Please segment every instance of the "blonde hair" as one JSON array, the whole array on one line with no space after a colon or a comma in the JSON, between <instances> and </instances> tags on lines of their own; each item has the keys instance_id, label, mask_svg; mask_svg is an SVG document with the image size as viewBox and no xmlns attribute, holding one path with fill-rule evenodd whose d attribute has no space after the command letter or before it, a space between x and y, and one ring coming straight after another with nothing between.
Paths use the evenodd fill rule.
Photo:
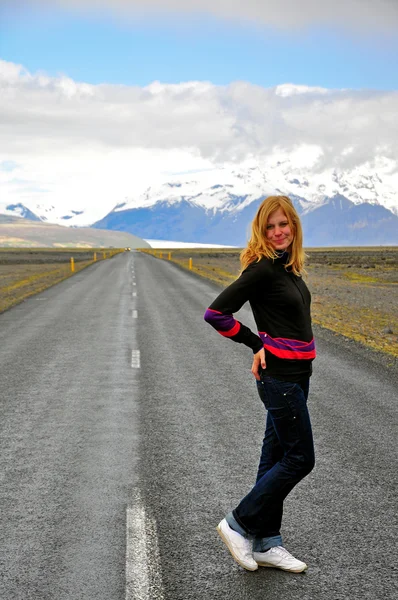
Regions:
<instances>
[{"instance_id":1,"label":"blonde hair","mask_svg":"<svg viewBox=\"0 0 398 600\"><path fill-rule=\"evenodd\" d=\"M274 259L278 258L278 254L267 238L266 234L266 230L269 217L273 212L281 208L285 214L293 236L293 241L289 253L289 260L285 266L286 269L291 269L294 274L300 276L305 273L304 265L305 261L305 254L303 248L303 239L301 223L297 212L291 200L286 196L270 196L264 199L260 205L254 218L251 225L251 236L246 248L241 251L240 258L241 265L243 270L250 264L256 260L257 262L263 257Z\"/></svg>"}]
</instances>

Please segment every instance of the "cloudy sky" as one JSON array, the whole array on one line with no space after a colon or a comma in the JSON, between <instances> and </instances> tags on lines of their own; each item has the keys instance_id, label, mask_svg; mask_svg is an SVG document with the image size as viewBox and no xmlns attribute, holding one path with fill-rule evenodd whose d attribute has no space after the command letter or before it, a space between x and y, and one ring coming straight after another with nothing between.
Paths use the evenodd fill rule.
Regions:
<instances>
[{"instance_id":1,"label":"cloudy sky","mask_svg":"<svg viewBox=\"0 0 398 600\"><path fill-rule=\"evenodd\" d=\"M321 147L316 170L332 165L347 169L383 157L398 159L398 0L245 0L12 0L2 0L0 14L0 202L66 205L77 210L89 206L94 219L103 215L104 211L156 181L162 181L176 173L201 171L219 165L259 160L280 148L287 150L308 146Z\"/></svg>"}]
</instances>

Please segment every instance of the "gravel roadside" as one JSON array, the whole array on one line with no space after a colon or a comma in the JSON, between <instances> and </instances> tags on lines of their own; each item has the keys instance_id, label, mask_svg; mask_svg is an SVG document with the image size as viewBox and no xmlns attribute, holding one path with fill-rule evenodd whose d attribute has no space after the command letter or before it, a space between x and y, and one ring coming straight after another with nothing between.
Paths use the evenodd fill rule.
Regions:
<instances>
[{"instance_id":1,"label":"gravel roadside","mask_svg":"<svg viewBox=\"0 0 398 600\"><path fill-rule=\"evenodd\" d=\"M365 360L388 370L396 380L398 386L398 358L386 353L377 351L363 344L341 334L332 331L319 325L313 325L315 340L321 339L322 341L335 346L349 350L364 358Z\"/></svg>"}]
</instances>

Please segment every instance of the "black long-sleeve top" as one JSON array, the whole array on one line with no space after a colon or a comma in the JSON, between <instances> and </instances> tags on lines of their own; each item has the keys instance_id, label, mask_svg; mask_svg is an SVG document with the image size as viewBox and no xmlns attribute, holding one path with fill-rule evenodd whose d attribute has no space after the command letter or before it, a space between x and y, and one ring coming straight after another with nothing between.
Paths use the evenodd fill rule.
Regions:
<instances>
[{"instance_id":1,"label":"black long-sleeve top","mask_svg":"<svg viewBox=\"0 0 398 600\"><path fill-rule=\"evenodd\" d=\"M311 295L303 279L285 268L289 255L285 252L282 256L275 259L261 258L260 262L253 262L243 271L239 278L225 289L214 301L206 311L204 318L210 324L222 335L251 348L254 354L264 347L266 355L266 374L287 381L299 381L309 376L312 371L311 364L315 356L315 346L312 332L310 311ZM249 301L258 330L258 334L253 333L248 327L236 320L232 315Z\"/></svg>"}]
</instances>

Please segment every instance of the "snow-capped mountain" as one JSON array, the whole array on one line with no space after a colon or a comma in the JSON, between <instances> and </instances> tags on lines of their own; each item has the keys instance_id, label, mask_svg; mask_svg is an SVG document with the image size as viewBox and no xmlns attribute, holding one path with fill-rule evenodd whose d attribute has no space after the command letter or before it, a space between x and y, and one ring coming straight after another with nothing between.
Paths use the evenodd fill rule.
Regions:
<instances>
[{"instance_id":1,"label":"snow-capped mountain","mask_svg":"<svg viewBox=\"0 0 398 600\"><path fill-rule=\"evenodd\" d=\"M16 203L8 203L0 202L0 215L5 215L25 218L31 220L46 222L59 225L79 227L86 227L103 216L113 208L114 204L111 200L106 206L100 207L92 207L88 208L84 207L77 209L75 201L72 207L67 207L50 203L37 203L25 200L24 203L20 202Z\"/></svg>"},{"instance_id":2,"label":"snow-capped mountain","mask_svg":"<svg viewBox=\"0 0 398 600\"><path fill-rule=\"evenodd\" d=\"M176 239L187 242L193 241L218 244L245 245L248 234L248 227L260 202L268 194L285 194L292 198L303 221L306 245L345 245L398 244L398 164L388 159L381 158L369 164L347 170L333 168L315 169L319 157L308 154L293 155L278 153L261 164L244 165L238 168L217 168L187 176L174 177L160 186L149 187L144 193L133 195L115 206L96 207L96 213L104 216L99 220L91 221L93 227L98 228L126 231L147 239ZM26 217L25 211L39 219L70 226L87 225L88 212L84 210L76 210L76 202L73 209L36 205L8 205L7 212ZM4 212L0 204L0 214Z\"/></svg>"},{"instance_id":3,"label":"snow-capped mountain","mask_svg":"<svg viewBox=\"0 0 398 600\"><path fill-rule=\"evenodd\" d=\"M264 165L237 169L220 169L198 174L193 178L174 179L158 187L147 189L145 193L126 200L92 226L133 232L145 238L178 239L185 241L195 240L206 243L220 243L236 245L245 245L248 234L248 227L261 201L266 195L275 194L290 195L303 221L306 245L398 244L398 182L394 188L395 176L390 174L391 166L387 161L380 164L380 172L357 168L349 172L332 169L310 175L305 166L293 166L289 158Z\"/></svg>"},{"instance_id":4,"label":"snow-capped mountain","mask_svg":"<svg viewBox=\"0 0 398 600\"><path fill-rule=\"evenodd\" d=\"M40 221L41 219L35 213L30 210L24 205L22 203L12 204L0 203L0 215L6 215L12 217L18 217L28 219L34 221Z\"/></svg>"},{"instance_id":5,"label":"snow-capped mountain","mask_svg":"<svg viewBox=\"0 0 398 600\"><path fill-rule=\"evenodd\" d=\"M171 204L186 199L205 210L232 211L239 212L261 196L276 193L304 198L303 210L311 210L335 195L342 195L355 204L368 203L383 206L398 215L398 165L386 159L379 161L378 170L372 169L368 166L357 167L349 171L339 171L335 169L325 169L320 172L311 173L306 165L297 165L287 156L277 156L262 165L238 169L222 168L196 174L191 178L183 177L169 181L156 188L149 187L143 194L128 199L113 210L117 211L148 207L160 201L166 201ZM246 198L237 202L236 198Z\"/></svg>"}]
</instances>

